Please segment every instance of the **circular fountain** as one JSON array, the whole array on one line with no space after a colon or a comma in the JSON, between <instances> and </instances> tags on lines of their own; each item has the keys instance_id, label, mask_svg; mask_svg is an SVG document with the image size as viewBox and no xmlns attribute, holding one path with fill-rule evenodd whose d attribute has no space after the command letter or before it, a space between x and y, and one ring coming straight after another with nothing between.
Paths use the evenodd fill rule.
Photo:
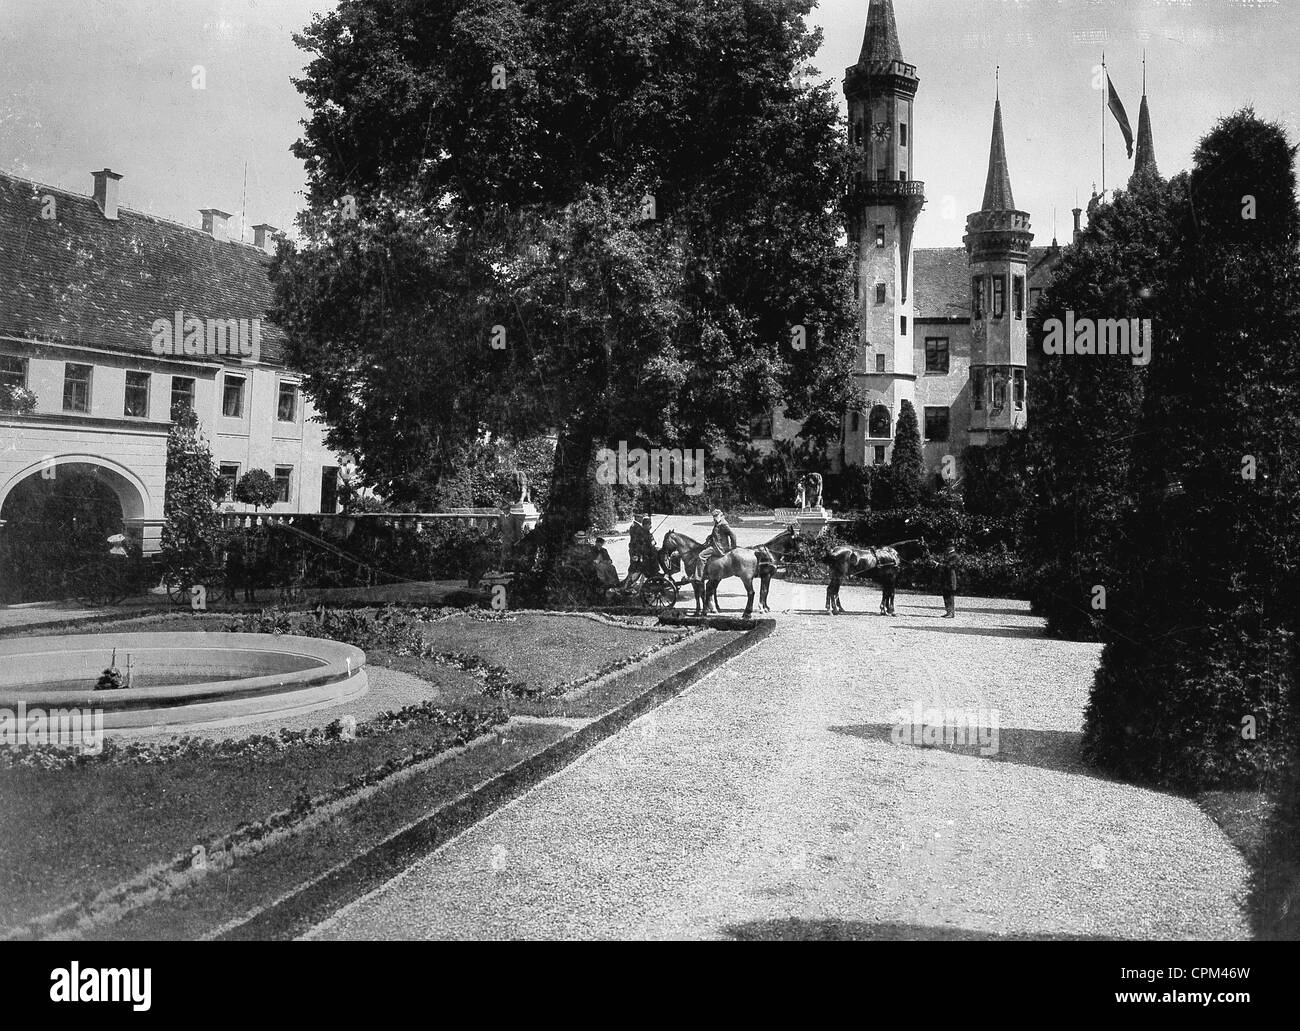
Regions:
<instances>
[{"instance_id":1,"label":"circular fountain","mask_svg":"<svg viewBox=\"0 0 1300 1031\"><path fill-rule=\"evenodd\" d=\"M284 635L192 632L179 633L82 634L0 640L0 709L24 709L30 726L53 710L102 711L103 730L154 730L191 725L236 724L327 708L363 695L368 689L363 650L330 640ZM95 691L96 681L111 665L120 671L124 687Z\"/></svg>"}]
</instances>

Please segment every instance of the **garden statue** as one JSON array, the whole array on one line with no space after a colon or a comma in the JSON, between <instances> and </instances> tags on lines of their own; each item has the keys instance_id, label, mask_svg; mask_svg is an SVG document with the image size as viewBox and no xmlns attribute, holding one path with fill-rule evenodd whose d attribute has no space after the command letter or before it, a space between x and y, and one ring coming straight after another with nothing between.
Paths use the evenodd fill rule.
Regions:
<instances>
[{"instance_id":1,"label":"garden statue","mask_svg":"<svg viewBox=\"0 0 1300 1031\"><path fill-rule=\"evenodd\" d=\"M801 476L797 484L794 502L798 509L803 510L806 506L806 487L804 478Z\"/></svg>"},{"instance_id":2,"label":"garden statue","mask_svg":"<svg viewBox=\"0 0 1300 1031\"><path fill-rule=\"evenodd\" d=\"M530 493L527 475L523 470L515 470L514 475L517 490L519 495L514 504L521 505L530 503Z\"/></svg>"},{"instance_id":3,"label":"garden statue","mask_svg":"<svg viewBox=\"0 0 1300 1031\"><path fill-rule=\"evenodd\" d=\"M820 509L822 504L823 480L821 474L815 472L807 474L800 479L797 500L798 507L802 510L809 509Z\"/></svg>"}]
</instances>

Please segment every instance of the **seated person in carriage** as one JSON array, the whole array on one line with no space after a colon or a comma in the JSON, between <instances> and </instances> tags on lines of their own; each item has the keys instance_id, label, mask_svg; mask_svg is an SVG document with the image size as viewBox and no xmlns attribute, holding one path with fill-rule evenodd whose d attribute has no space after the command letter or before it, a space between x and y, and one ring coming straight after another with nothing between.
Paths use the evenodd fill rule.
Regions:
<instances>
[{"instance_id":1,"label":"seated person in carriage","mask_svg":"<svg viewBox=\"0 0 1300 1031\"><path fill-rule=\"evenodd\" d=\"M620 582L613 562L605 547L605 540L602 536L595 539L593 562L595 574L600 585L605 588L617 586Z\"/></svg>"}]
</instances>

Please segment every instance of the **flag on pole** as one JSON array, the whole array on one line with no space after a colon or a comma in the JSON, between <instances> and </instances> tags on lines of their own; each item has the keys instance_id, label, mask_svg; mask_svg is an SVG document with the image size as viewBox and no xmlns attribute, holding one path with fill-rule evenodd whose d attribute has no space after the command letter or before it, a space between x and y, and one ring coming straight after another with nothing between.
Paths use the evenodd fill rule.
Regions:
<instances>
[{"instance_id":1,"label":"flag on pole","mask_svg":"<svg viewBox=\"0 0 1300 1031\"><path fill-rule=\"evenodd\" d=\"M1108 105L1118 123L1125 141L1127 150L1127 157L1132 158L1134 153L1133 146L1134 139L1132 130L1123 105L1107 72Z\"/></svg>"}]
</instances>

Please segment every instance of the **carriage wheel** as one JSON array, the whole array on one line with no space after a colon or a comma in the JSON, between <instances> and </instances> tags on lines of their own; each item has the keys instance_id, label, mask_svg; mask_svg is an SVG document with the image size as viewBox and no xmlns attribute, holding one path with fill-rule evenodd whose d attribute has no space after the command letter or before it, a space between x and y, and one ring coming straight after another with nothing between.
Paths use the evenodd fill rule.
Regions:
<instances>
[{"instance_id":1,"label":"carriage wheel","mask_svg":"<svg viewBox=\"0 0 1300 1031\"><path fill-rule=\"evenodd\" d=\"M661 577L648 579L643 585L640 592L642 603L649 607L666 611L674 608L678 599L678 586L674 581Z\"/></svg>"}]
</instances>

